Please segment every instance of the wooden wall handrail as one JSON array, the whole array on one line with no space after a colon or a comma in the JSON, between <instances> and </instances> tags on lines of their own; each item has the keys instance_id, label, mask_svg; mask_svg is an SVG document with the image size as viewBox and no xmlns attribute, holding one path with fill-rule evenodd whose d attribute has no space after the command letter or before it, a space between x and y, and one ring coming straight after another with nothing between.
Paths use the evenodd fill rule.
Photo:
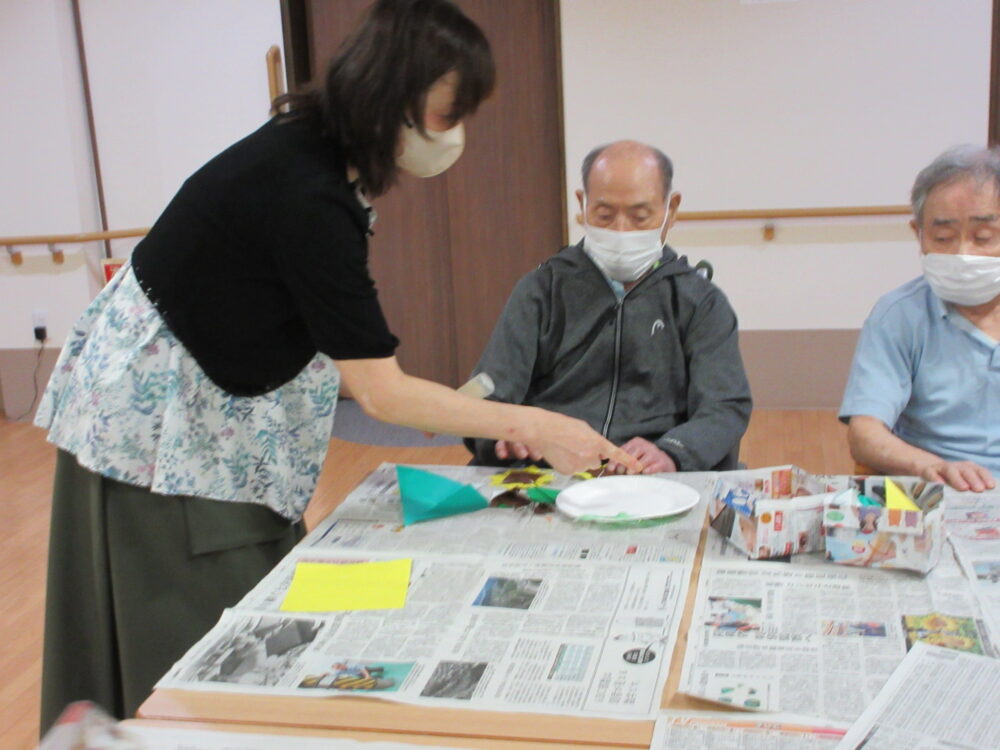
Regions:
<instances>
[{"instance_id":1,"label":"wooden wall handrail","mask_svg":"<svg viewBox=\"0 0 1000 750\"><path fill-rule=\"evenodd\" d=\"M702 211L680 212L676 218L680 221L714 221L795 218L815 218L910 215L912 211L911 206L900 205L894 206L842 207L734 210L728 211ZM55 235L46 235L11 237L0 237L0 246L68 244L143 236L148 233L149 228L134 228L113 231Z\"/></svg>"},{"instance_id":2,"label":"wooden wall handrail","mask_svg":"<svg viewBox=\"0 0 1000 750\"><path fill-rule=\"evenodd\" d=\"M677 221L717 221L751 219L814 218L911 215L913 209L907 205L890 205L888 206L865 206L765 209L733 210L727 211L719 210L678 212Z\"/></svg>"},{"instance_id":3,"label":"wooden wall handrail","mask_svg":"<svg viewBox=\"0 0 1000 750\"><path fill-rule=\"evenodd\" d=\"M276 98L285 93L284 80L282 72L282 59L281 50L278 45L272 45L268 50L265 56L268 78L269 100L271 103L271 116L277 114L277 110L274 108L273 103Z\"/></svg>"},{"instance_id":4,"label":"wooden wall handrail","mask_svg":"<svg viewBox=\"0 0 1000 750\"><path fill-rule=\"evenodd\" d=\"M149 232L149 228L134 228L132 229L114 230L102 232L80 233L75 234L8 237L0 237L0 247L5 246L67 244L73 244L124 238L144 236Z\"/></svg>"}]
</instances>

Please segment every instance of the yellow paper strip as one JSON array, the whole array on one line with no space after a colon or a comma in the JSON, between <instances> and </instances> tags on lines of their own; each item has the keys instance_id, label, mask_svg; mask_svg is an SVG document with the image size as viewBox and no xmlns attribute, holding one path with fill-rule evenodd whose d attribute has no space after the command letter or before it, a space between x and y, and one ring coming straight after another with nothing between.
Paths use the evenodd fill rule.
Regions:
<instances>
[{"instance_id":1,"label":"yellow paper strip","mask_svg":"<svg viewBox=\"0 0 1000 750\"><path fill-rule=\"evenodd\" d=\"M281 606L281 611L318 612L387 609L398 609L404 606L409 583L412 559L400 559L388 561L349 563L327 563L301 562L297 564L291 585Z\"/></svg>"},{"instance_id":2,"label":"yellow paper strip","mask_svg":"<svg viewBox=\"0 0 1000 750\"><path fill-rule=\"evenodd\" d=\"M886 506L888 509L911 510L915 510L919 511L920 509L903 491L897 484L887 477L885 478L886 501Z\"/></svg>"}]
</instances>

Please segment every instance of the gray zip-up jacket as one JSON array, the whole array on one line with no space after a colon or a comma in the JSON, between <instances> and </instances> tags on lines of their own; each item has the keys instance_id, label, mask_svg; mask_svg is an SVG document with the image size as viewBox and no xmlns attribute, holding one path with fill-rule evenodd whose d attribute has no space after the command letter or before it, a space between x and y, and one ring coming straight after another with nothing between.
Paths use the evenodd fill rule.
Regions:
<instances>
[{"instance_id":1,"label":"gray zip-up jacket","mask_svg":"<svg viewBox=\"0 0 1000 750\"><path fill-rule=\"evenodd\" d=\"M660 264L619 299L607 279L579 245L567 247L520 280L507 303L475 372L487 372L496 384L493 400L537 406L582 419L619 446L635 436L644 437L672 456L681 471L735 468L735 449L749 422L751 397L738 346L737 319L724 294L666 245ZM505 465L496 455L493 440L465 440L478 465Z\"/></svg>"}]
</instances>

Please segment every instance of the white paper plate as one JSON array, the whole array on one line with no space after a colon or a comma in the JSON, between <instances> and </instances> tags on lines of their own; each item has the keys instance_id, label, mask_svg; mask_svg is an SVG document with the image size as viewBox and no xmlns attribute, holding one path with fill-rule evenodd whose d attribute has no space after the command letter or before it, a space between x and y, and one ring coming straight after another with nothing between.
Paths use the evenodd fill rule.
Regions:
<instances>
[{"instance_id":1,"label":"white paper plate","mask_svg":"<svg viewBox=\"0 0 1000 750\"><path fill-rule=\"evenodd\" d=\"M612 476L583 481L559 492L555 503L562 512L573 518L585 517L589 520L615 522L633 519L648 519L680 514L694 507L700 499L699 493L691 487L677 482L651 476Z\"/></svg>"}]
</instances>

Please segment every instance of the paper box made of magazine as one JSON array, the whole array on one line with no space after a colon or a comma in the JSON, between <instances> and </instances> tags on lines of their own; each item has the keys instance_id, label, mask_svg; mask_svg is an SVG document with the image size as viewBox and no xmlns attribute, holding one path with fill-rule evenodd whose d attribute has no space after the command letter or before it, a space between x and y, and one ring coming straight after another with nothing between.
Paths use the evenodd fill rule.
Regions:
<instances>
[{"instance_id":1,"label":"paper box made of magazine","mask_svg":"<svg viewBox=\"0 0 1000 750\"><path fill-rule=\"evenodd\" d=\"M824 502L845 485L834 486L825 478L816 477L797 467L788 465L762 469L721 473L713 490L710 511L710 525L751 559L762 559L823 550L824 535L823 522Z\"/></svg>"},{"instance_id":2,"label":"paper box made of magazine","mask_svg":"<svg viewBox=\"0 0 1000 750\"><path fill-rule=\"evenodd\" d=\"M925 573L932 569L940 559L943 542L943 509L944 485L912 477L872 477L848 478L848 488L826 499L823 516L827 560L840 564L873 567L909 569ZM900 492L906 497L894 503L891 496Z\"/></svg>"}]
</instances>

